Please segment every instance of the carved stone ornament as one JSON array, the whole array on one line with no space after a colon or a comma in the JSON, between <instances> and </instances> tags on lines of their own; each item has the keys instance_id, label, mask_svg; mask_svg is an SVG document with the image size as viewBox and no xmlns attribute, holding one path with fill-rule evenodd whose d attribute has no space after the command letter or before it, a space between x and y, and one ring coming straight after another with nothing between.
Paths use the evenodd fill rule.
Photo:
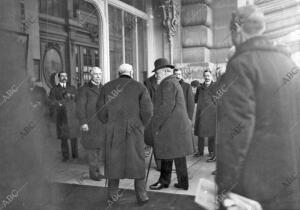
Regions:
<instances>
[{"instance_id":1,"label":"carved stone ornament","mask_svg":"<svg viewBox=\"0 0 300 210\"><path fill-rule=\"evenodd\" d=\"M171 40L171 36L172 38L175 34L177 30L179 13L179 9L178 6L174 0L165 0L163 4L159 7L161 7L163 11L163 26L166 28L169 40L170 42Z\"/></svg>"}]
</instances>

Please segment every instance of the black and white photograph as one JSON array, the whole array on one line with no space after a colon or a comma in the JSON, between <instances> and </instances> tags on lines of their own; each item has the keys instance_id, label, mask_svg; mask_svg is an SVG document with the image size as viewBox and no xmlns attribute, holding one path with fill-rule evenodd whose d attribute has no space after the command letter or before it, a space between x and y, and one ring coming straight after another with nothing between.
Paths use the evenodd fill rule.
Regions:
<instances>
[{"instance_id":1,"label":"black and white photograph","mask_svg":"<svg viewBox=\"0 0 300 210\"><path fill-rule=\"evenodd\" d=\"M0 0L0 210L300 210L300 0Z\"/></svg>"}]
</instances>

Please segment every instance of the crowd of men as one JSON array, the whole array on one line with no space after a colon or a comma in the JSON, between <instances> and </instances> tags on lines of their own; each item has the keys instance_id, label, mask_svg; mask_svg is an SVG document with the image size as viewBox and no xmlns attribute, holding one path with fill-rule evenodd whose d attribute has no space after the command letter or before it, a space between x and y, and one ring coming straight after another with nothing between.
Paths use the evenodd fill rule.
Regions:
<instances>
[{"instance_id":1,"label":"crowd of men","mask_svg":"<svg viewBox=\"0 0 300 210\"><path fill-rule=\"evenodd\" d=\"M119 179L133 179L138 203L143 204L149 200L145 186L145 143L153 148L154 158L161 174L157 182L150 185L150 189L159 190L170 186L173 161L175 162L177 181L173 186L187 191L189 184L186 157L193 154L197 157L204 155L204 139L208 137L209 162L217 161L216 180L220 195L231 191L257 201L267 210L299 210L300 202L300 183L299 176L300 168L299 141L300 131L298 123L300 119L300 85L298 76L299 70L286 50L275 44L262 35L265 29L264 15L254 6L247 6L238 9L233 15L230 26L233 43L236 49L228 62L226 72L218 81L213 81L212 72L208 69L203 72L204 83L193 81L191 85L184 82L181 70L172 65L164 58L157 59L154 63L153 75L143 83L133 80L133 68L129 63L118 66L119 78L101 85L102 70L94 66L91 71L91 80L77 91L75 87L69 84L66 72L59 73L59 84L51 89L49 97L53 113L56 113L57 136L61 141L63 162L70 158L68 138L71 142L71 158L78 158L78 137L81 136L81 142L88 154L90 178L95 180L108 179L108 199L112 200L118 193ZM220 209L235 209L238 204L233 201L221 204ZM193 139L193 135L198 137L197 154ZM292 176L296 176L287 185L282 184ZM295 75L288 80L284 80L291 72ZM195 104L197 104L195 117L194 112ZM100 170L104 164L104 171Z\"/></svg>"}]
</instances>

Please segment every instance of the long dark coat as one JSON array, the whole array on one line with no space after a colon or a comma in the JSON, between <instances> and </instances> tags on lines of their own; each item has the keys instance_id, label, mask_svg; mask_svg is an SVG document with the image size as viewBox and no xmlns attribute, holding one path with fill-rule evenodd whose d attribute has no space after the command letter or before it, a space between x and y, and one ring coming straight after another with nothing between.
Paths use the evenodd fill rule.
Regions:
<instances>
[{"instance_id":1,"label":"long dark coat","mask_svg":"<svg viewBox=\"0 0 300 210\"><path fill-rule=\"evenodd\" d=\"M144 84L149 92L152 102L153 102L155 94L156 91L158 86L156 77L154 76L156 75L152 75L152 76L145 80L144 83Z\"/></svg>"},{"instance_id":2,"label":"long dark coat","mask_svg":"<svg viewBox=\"0 0 300 210\"><path fill-rule=\"evenodd\" d=\"M226 72L222 77L220 83L227 85L227 91L218 101L217 150L217 175L216 180L221 192L230 190L247 197L256 200L262 204L264 210L295 210L300 208L299 170L300 164L299 150L300 124L300 71L285 52L263 37L255 37L240 45L235 54L229 61ZM293 76L288 77L292 72Z\"/></svg>"},{"instance_id":3,"label":"long dark coat","mask_svg":"<svg viewBox=\"0 0 300 210\"><path fill-rule=\"evenodd\" d=\"M215 136L216 134L216 107L213 98L216 94L215 92L214 83L212 82L210 86L206 87L204 83L200 85L197 89L195 97L198 102L197 105L195 120L194 130L194 134L197 136L204 137L208 137Z\"/></svg>"},{"instance_id":4,"label":"long dark coat","mask_svg":"<svg viewBox=\"0 0 300 210\"><path fill-rule=\"evenodd\" d=\"M144 81L144 85L145 85L150 95L153 104L154 102L155 94L158 86L156 77L153 75ZM144 136L144 140L147 145L153 146L153 142L152 127L150 122L145 129Z\"/></svg>"},{"instance_id":5,"label":"long dark coat","mask_svg":"<svg viewBox=\"0 0 300 210\"><path fill-rule=\"evenodd\" d=\"M97 110L101 110L98 115L100 119L105 125L105 174L107 178L120 179L126 178L133 179L137 179L144 178L145 174L144 134L144 127L148 124L153 113L153 106L148 92L144 85L126 76L123 76L104 85L97 105Z\"/></svg>"},{"instance_id":6,"label":"long dark coat","mask_svg":"<svg viewBox=\"0 0 300 210\"><path fill-rule=\"evenodd\" d=\"M173 75L171 75L163 80L158 87L156 94L154 106L154 113L153 117L151 121L153 134L154 138L154 149L157 159L172 159L189 155L194 152L193 148L192 135L192 123L187 114L184 96L182 88L179 83L177 78Z\"/></svg>"},{"instance_id":7,"label":"long dark coat","mask_svg":"<svg viewBox=\"0 0 300 210\"><path fill-rule=\"evenodd\" d=\"M98 118L97 115L97 111L96 107L97 101L100 95L100 92L103 86L100 83L99 88L91 82L89 82L81 87L78 91L77 106L78 116L80 125L87 124L89 128L89 132L81 132L82 136L81 143L85 149L95 149L103 147L104 139L104 126Z\"/></svg>"},{"instance_id":8,"label":"long dark coat","mask_svg":"<svg viewBox=\"0 0 300 210\"><path fill-rule=\"evenodd\" d=\"M183 90L186 106L188 115L190 120L194 119L193 118L194 109L195 105L194 100L194 96L193 94L191 85L187 83L182 80L179 81L179 82Z\"/></svg>"},{"instance_id":9,"label":"long dark coat","mask_svg":"<svg viewBox=\"0 0 300 210\"><path fill-rule=\"evenodd\" d=\"M59 83L58 85L52 88L49 95L49 99L52 106L56 111L56 117L57 137L58 139L65 138L74 138L78 137L79 133L79 124L78 119L76 113L76 103L77 91L75 87L71 85L67 85L66 88L61 87ZM59 103L63 104L61 105L63 106L59 106Z\"/></svg>"}]
</instances>

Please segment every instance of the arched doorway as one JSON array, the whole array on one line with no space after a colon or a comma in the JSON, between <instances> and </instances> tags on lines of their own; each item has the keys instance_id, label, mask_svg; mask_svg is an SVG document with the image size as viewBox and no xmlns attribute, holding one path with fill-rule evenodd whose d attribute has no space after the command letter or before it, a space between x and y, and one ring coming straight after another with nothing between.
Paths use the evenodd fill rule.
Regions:
<instances>
[{"instance_id":1,"label":"arched doorway","mask_svg":"<svg viewBox=\"0 0 300 210\"><path fill-rule=\"evenodd\" d=\"M103 43L105 38L103 34L105 30L103 29L105 21L103 21L102 16L97 4L93 1L85 0L75 0L71 1L63 0L59 1L49 0L40 0L40 42L42 59L41 66L42 72L41 74L42 80L50 88L52 87L50 80L50 75L56 72L63 71L68 72L70 83L78 87L89 81L89 72L92 66L98 66L103 69L107 68L104 62L105 55Z\"/></svg>"}]
</instances>

